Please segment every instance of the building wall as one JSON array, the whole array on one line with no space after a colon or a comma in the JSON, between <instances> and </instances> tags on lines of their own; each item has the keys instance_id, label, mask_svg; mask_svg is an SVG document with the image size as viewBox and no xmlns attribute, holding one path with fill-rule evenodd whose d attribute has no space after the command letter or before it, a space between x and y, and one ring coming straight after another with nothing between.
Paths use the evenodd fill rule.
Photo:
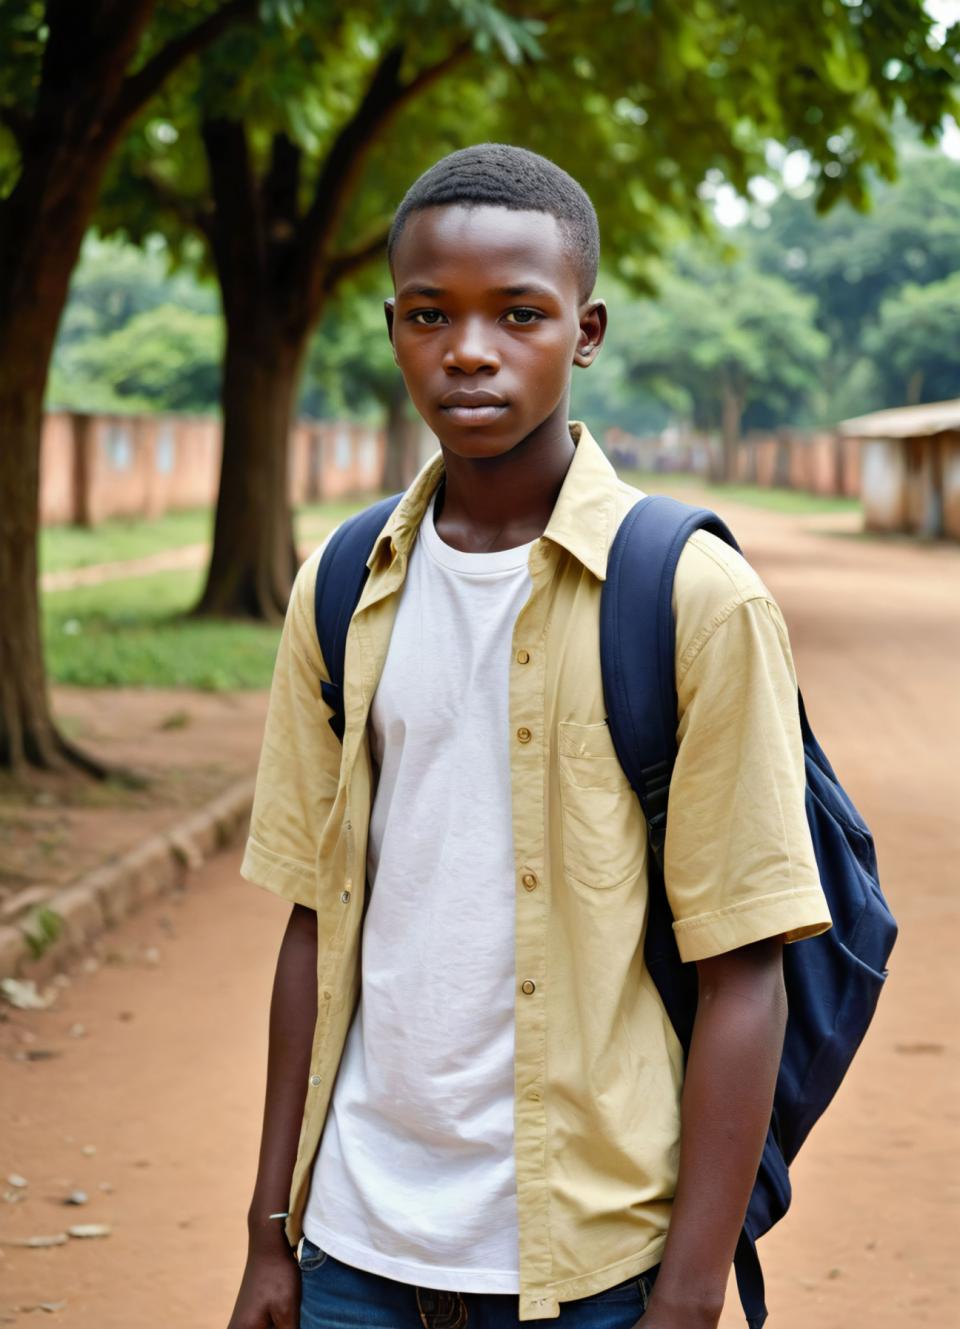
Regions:
<instances>
[{"instance_id":1,"label":"building wall","mask_svg":"<svg viewBox=\"0 0 960 1329\"><path fill-rule=\"evenodd\" d=\"M215 503L220 475L221 429L217 417L174 415L135 416L91 415L58 412L45 415L41 447L40 513L42 524L95 523L111 517L156 517L170 510L207 507ZM360 424L299 421L290 434L290 495L293 504L378 491L386 446L382 430Z\"/></svg>"},{"instance_id":2,"label":"building wall","mask_svg":"<svg viewBox=\"0 0 960 1329\"><path fill-rule=\"evenodd\" d=\"M75 460L73 419L68 413L57 412L46 414L41 440L40 463L40 507L43 523L64 524L73 522L75 518L74 498L75 484L74 470Z\"/></svg>"},{"instance_id":3,"label":"building wall","mask_svg":"<svg viewBox=\"0 0 960 1329\"><path fill-rule=\"evenodd\" d=\"M944 534L954 539L960 539L960 432L952 432L942 437L943 504Z\"/></svg>"},{"instance_id":4,"label":"building wall","mask_svg":"<svg viewBox=\"0 0 960 1329\"><path fill-rule=\"evenodd\" d=\"M877 531L903 531L928 538L960 538L960 432L947 432L940 435L892 439L864 439L861 446L863 461L863 497L866 529Z\"/></svg>"},{"instance_id":5,"label":"building wall","mask_svg":"<svg viewBox=\"0 0 960 1329\"><path fill-rule=\"evenodd\" d=\"M865 529L883 532L899 531L906 528L906 455L902 440L892 439L864 439L861 445L861 474Z\"/></svg>"},{"instance_id":6,"label":"building wall","mask_svg":"<svg viewBox=\"0 0 960 1329\"><path fill-rule=\"evenodd\" d=\"M736 459L736 478L740 483L789 488L830 496L860 497L860 440L843 437L829 430L801 431L785 427L774 431L752 431L739 444ZM638 438L619 430L610 430L605 440L609 453L619 465L631 465L653 471L690 471L711 476L720 462L719 440L708 436L689 434L678 438L669 431L660 436Z\"/></svg>"}]
</instances>

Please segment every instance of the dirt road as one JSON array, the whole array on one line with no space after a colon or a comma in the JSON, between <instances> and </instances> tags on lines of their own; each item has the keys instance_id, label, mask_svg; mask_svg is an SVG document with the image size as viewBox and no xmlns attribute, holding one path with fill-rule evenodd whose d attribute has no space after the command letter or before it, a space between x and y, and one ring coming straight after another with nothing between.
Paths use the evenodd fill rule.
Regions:
<instances>
[{"instance_id":1,"label":"dirt road","mask_svg":"<svg viewBox=\"0 0 960 1329\"><path fill-rule=\"evenodd\" d=\"M957 1301L958 1040L956 1033L960 689L960 550L868 541L804 529L803 521L730 505L725 512L786 614L811 719L842 779L876 832L883 882L903 930L876 1023L830 1115L817 1127L795 1169L795 1204L788 1219L764 1242L772 1329L883 1329L954 1323ZM268 993L286 906L239 879L236 850L196 874L188 891L109 935L99 971L76 974L48 1012L12 1012L0 1028L0 1193L27 1193L21 1202L0 1201L0 1325L42 1321L39 1303L66 1303L49 1314L67 1329L224 1329L244 1256L243 1216L252 1179L262 1098ZM110 1223L111 1235L45 1249L19 1249L9 1239L62 1232L73 1222ZM68 1209L61 1200L76 1187L90 1195L87 1206ZM731 1295L723 1329L742 1323ZM25 1189L3 1181L10 1173L27 1180Z\"/></svg>"}]
</instances>

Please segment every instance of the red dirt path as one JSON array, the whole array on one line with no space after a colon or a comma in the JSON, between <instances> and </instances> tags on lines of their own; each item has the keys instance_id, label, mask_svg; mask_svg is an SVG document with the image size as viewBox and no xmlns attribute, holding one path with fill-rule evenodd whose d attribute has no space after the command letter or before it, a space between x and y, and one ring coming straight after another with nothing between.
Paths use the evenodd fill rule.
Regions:
<instances>
[{"instance_id":1,"label":"red dirt path","mask_svg":"<svg viewBox=\"0 0 960 1329\"><path fill-rule=\"evenodd\" d=\"M811 720L846 786L876 832L883 883L903 929L877 1020L830 1114L816 1129L795 1169L795 1204L787 1220L764 1243L772 1329L886 1329L957 1322L958 1041L956 1033L960 711L956 674L960 648L960 551L813 533L803 521L730 505L724 509L787 616ZM243 1217L252 1179L262 1099L268 996L286 906L238 879L239 851L231 851L192 877L189 891L126 923L104 943L111 962L75 977L49 1012L12 1012L1 1026L0 1181L14 1171L30 1182L23 1203L0 1203L0 1325L43 1321L22 1307L66 1301L50 1321L72 1329L225 1329L245 1251ZM112 1236L45 1250L19 1249L6 1241L90 1221L112 1223ZM60 1198L75 1186L91 1195L85 1208L64 1209ZM742 1323L731 1291L722 1329ZM39 1049L57 1054L48 1060L17 1059Z\"/></svg>"}]
</instances>

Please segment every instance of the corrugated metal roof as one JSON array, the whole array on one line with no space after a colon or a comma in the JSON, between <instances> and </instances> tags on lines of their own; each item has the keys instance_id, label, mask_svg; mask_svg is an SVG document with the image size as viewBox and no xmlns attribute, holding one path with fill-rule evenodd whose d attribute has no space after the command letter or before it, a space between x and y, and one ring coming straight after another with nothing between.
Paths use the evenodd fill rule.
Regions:
<instances>
[{"instance_id":1,"label":"corrugated metal roof","mask_svg":"<svg viewBox=\"0 0 960 1329\"><path fill-rule=\"evenodd\" d=\"M868 438L903 438L929 436L952 430L960 430L960 398L941 402L886 410L842 421L838 426L840 433L849 436Z\"/></svg>"}]
</instances>

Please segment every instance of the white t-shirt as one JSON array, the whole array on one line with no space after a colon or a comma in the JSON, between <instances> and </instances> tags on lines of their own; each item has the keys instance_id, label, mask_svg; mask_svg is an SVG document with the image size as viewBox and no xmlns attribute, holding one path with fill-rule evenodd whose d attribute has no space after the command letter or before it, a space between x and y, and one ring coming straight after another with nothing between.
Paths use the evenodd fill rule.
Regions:
<instances>
[{"instance_id":1,"label":"white t-shirt","mask_svg":"<svg viewBox=\"0 0 960 1329\"><path fill-rule=\"evenodd\" d=\"M363 932L361 997L348 1037L317 1157L303 1227L310 1240L344 1263L404 1282L444 1290L515 1293L519 1290L514 1131L515 872L512 831L508 734L509 665L514 623L530 592L529 545L491 553L463 553L443 543L434 527L432 502L413 548L386 659L371 711L371 748L380 771L369 833L368 874L372 889Z\"/></svg>"}]
</instances>

